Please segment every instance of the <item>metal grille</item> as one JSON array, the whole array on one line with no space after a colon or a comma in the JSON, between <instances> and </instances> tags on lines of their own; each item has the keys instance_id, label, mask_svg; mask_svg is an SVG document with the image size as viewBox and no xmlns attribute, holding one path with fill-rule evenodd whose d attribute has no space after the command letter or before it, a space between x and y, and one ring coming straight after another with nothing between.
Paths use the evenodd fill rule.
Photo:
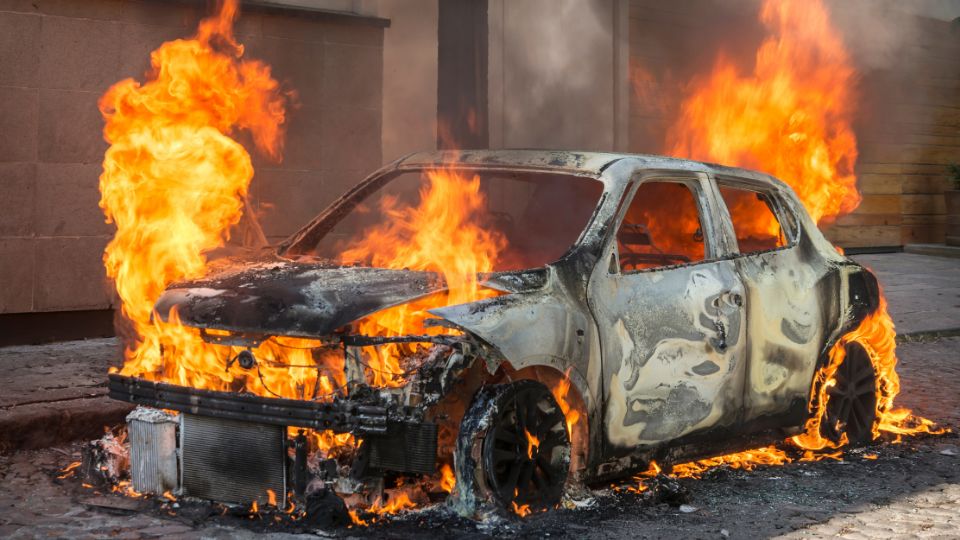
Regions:
<instances>
[{"instance_id":1,"label":"metal grille","mask_svg":"<svg viewBox=\"0 0 960 540\"><path fill-rule=\"evenodd\" d=\"M407 424L396 437L372 437L368 439L370 446L370 465L375 468L394 471L415 473L430 474L436 470L437 424Z\"/></svg>"},{"instance_id":2,"label":"metal grille","mask_svg":"<svg viewBox=\"0 0 960 540\"><path fill-rule=\"evenodd\" d=\"M261 504L267 502L267 489L272 490L276 496L278 505L285 508L286 485L285 462L286 456L284 427L182 414L181 437L182 488L185 495L229 503L248 504L255 500Z\"/></svg>"}]
</instances>

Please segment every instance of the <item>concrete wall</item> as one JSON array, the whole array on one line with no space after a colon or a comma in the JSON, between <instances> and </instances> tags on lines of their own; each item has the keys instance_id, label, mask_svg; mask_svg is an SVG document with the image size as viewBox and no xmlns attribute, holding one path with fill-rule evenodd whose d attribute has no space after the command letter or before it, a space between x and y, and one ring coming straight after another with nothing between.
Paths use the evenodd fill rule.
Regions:
<instances>
[{"instance_id":1,"label":"concrete wall","mask_svg":"<svg viewBox=\"0 0 960 540\"><path fill-rule=\"evenodd\" d=\"M111 84L125 77L140 77L148 66L149 52L167 40L191 35L205 5L201 1L196 7L153 0L0 0L0 314L110 308L112 300L101 262L102 251L112 233L99 208L98 178L105 145L97 100ZM345 16L304 16L276 10L247 10L238 22L237 33L249 56L262 58L272 65L276 76L298 92L301 106L291 111L285 159L281 165L267 163L255 155L256 176L251 191L267 236L275 240L295 230L344 190L380 164L383 28L374 20Z\"/></svg>"}]
</instances>

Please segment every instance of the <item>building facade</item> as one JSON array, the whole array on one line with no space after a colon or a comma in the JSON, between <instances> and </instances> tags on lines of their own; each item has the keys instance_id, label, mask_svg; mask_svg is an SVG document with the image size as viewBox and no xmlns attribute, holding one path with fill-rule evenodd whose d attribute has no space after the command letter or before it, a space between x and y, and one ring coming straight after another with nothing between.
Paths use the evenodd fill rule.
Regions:
<instances>
[{"instance_id":1,"label":"building facade","mask_svg":"<svg viewBox=\"0 0 960 540\"><path fill-rule=\"evenodd\" d=\"M250 195L269 241L284 238L377 166L414 151L442 147L547 148L661 153L668 120L662 108L650 105L670 96L674 84L709 69L720 47L748 58L763 35L756 22L759 0L690 0L682 3L651 0L264 0L245 2L235 30L248 55L269 62L276 77L299 97L290 114L284 160L278 165L254 155L255 174ZM208 6L204 1L119 0L0 0L0 344L110 333L115 302L100 259L112 232L99 209L98 179L105 146L97 100L112 83L127 77L142 77L151 51L167 40L191 35ZM945 165L960 160L960 61L960 1L826 0L857 67L859 100L855 121L859 156L856 169L862 205L825 230L829 237L844 247L895 247L918 242L942 242L945 222L942 192L949 186ZM651 95L641 96L631 82L631 69L640 63L652 76Z\"/></svg>"}]
</instances>

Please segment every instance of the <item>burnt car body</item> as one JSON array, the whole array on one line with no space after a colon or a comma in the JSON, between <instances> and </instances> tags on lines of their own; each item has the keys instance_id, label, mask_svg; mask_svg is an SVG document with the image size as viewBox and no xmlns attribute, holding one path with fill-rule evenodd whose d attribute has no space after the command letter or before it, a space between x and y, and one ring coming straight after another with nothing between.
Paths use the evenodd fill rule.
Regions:
<instances>
[{"instance_id":1,"label":"burnt car body","mask_svg":"<svg viewBox=\"0 0 960 540\"><path fill-rule=\"evenodd\" d=\"M365 441L350 471L356 482L391 474L433 475L443 457L453 453L461 511L474 514L478 505L554 504L568 476L588 484L644 467L653 459L668 462L742 449L800 432L805 422L815 374L833 343L879 305L876 280L867 270L840 254L820 233L789 186L770 176L746 170L657 156L543 151L419 152L376 171L290 239L243 265L233 264L200 280L172 285L156 304L162 318L175 307L183 324L202 329L207 339L233 347L253 346L272 336L311 338L342 349L351 392L321 400L296 400L200 389L116 375L110 377L111 397L194 416L257 424L352 433ZM438 167L455 170L558 173L602 184L602 192L576 241L557 259L539 267L482 275L482 285L500 292L492 298L430 310L433 325L455 329L458 333L383 337L358 334L350 325L364 316L444 290L443 280L428 272L336 265L299 256L357 204L397 172L418 172ZM416 365L400 388L377 388L364 382L358 350L389 342L427 343L435 351ZM686 200L697 221L668 243L688 248L670 251L654 237L674 226L659 214L659 226L639 204L646 199L682 218L678 195ZM738 232L738 202L763 205L778 227L760 240ZM569 407L581 417L566 433L555 399L542 393L562 381L570 381ZM314 471L297 454L289 474L298 493ZM551 454L538 461L520 435L538 428L536 452Z\"/></svg>"}]
</instances>

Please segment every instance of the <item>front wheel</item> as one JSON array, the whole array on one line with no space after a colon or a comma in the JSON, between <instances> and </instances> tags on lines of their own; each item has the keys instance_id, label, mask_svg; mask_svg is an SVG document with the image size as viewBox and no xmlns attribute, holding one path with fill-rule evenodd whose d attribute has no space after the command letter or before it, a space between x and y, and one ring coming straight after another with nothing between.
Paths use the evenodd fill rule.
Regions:
<instances>
[{"instance_id":1,"label":"front wheel","mask_svg":"<svg viewBox=\"0 0 960 540\"><path fill-rule=\"evenodd\" d=\"M872 440L874 427L877 420L876 412L877 398L877 379L875 370L868 354L863 346L855 342L850 342L845 345L845 356L834 375L835 384L828 388L825 418L820 427L821 435L835 443L839 443L845 433L849 444L862 444Z\"/></svg>"},{"instance_id":2,"label":"front wheel","mask_svg":"<svg viewBox=\"0 0 960 540\"><path fill-rule=\"evenodd\" d=\"M510 383L486 386L478 392L462 420L454 458L457 478L457 495L455 503L462 514L475 515L487 504L519 515L549 509L560 502L570 465L570 442L563 413L549 389L537 381L523 380Z\"/></svg>"}]
</instances>

